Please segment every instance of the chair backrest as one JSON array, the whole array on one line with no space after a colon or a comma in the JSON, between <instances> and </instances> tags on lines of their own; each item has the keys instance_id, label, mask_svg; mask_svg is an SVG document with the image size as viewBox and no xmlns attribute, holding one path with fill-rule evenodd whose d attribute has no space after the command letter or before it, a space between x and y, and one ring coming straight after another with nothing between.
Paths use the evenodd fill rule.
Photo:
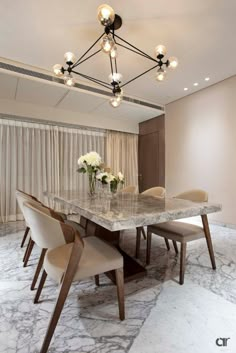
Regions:
<instances>
[{"instance_id":1,"label":"chair backrest","mask_svg":"<svg viewBox=\"0 0 236 353\"><path fill-rule=\"evenodd\" d=\"M137 188L136 186L130 185L126 187L125 187L119 191L122 193L135 193Z\"/></svg>"},{"instance_id":2,"label":"chair backrest","mask_svg":"<svg viewBox=\"0 0 236 353\"><path fill-rule=\"evenodd\" d=\"M141 193L143 195L152 196L157 197L164 198L165 196L166 191L165 188L161 187L157 186L159 187L153 187L149 189L148 189Z\"/></svg>"},{"instance_id":3,"label":"chair backrest","mask_svg":"<svg viewBox=\"0 0 236 353\"><path fill-rule=\"evenodd\" d=\"M16 190L15 194L16 196L17 201L20 209L23 214L24 217L27 225L28 226L24 212L23 204L28 201L31 202L36 205L41 205L41 203L36 199L34 197L19 190Z\"/></svg>"},{"instance_id":4,"label":"chair backrest","mask_svg":"<svg viewBox=\"0 0 236 353\"><path fill-rule=\"evenodd\" d=\"M207 202L208 200L208 194L206 191L199 189L191 189L193 190L186 191L175 196L175 198L189 200L189 201L198 202Z\"/></svg>"},{"instance_id":5,"label":"chair backrest","mask_svg":"<svg viewBox=\"0 0 236 353\"><path fill-rule=\"evenodd\" d=\"M32 203L32 201L28 201L23 204L24 213L25 215L26 221L29 226L31 230L31 234L32 238L35 242L40 248L51 249L60 246L64 244L73 242L75 237L75 230L70 226L61 222L57 219L53 218L50 214L50 209L49 209L38 204Z\"/></svg>"}]
</instances>

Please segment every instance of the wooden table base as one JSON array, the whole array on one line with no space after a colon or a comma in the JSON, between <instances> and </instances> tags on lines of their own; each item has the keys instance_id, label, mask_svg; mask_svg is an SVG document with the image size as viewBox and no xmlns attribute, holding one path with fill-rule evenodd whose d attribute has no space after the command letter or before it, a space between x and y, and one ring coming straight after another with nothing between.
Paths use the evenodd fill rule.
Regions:
<instances>
[{"instance_id":1,"label":"wooden table base","mask_svg":"<svg viewBox=\"0 0 236 353\"><path fill-rule=\"evenodd\" d=\"M131 281L138 278L144 277L146 274L146 269L133 258L120 248L119 247L117 248L122 255L124 260L124 281L127 282ZM115 275L115 271L111 271L104 274L107 276L114 284L116 284Z\"/></svg>"}]
</instances>

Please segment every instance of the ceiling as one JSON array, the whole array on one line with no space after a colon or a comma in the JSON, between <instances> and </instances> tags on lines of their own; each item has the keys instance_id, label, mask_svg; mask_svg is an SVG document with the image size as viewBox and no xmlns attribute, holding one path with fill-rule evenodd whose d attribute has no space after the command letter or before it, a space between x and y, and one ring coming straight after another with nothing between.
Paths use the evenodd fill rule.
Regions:
<instances>
[{"instance_id":1,"label":"ceiling","mask_svg":"<svg viewBox=\"0 0 236 353\"><path fill-rule=\"evenodd\" d=\"M87 114L91 117L95 116L96 118L100 117L119 120L124 120L136 123L153 118L154 117L163 114L163 110L149 107L129 102L123 101L119 108L120 109L114 109L109 103L109 98L105 96L96 94L75 88L69 88L63 84L58 83L20 74L13 72L9 72L6 70L0 69L0 99L6 99L12 101L27 103L58 109L63 109L67 111L72 111Z\"/></svg>"},{"instance_id":2,"label":"ceiling","mask_svg":"<svg viewBox=\"0 0 236 353\"><path fill-rule=\"evenodd\" d=\"M171 1L150 0L142 1L128 0L107 1L123 19L123 25L118 34L149 54L154 56L154 49L157 44L164 44L167 48L169 56L177 56L179 60L179 67L174 71L169 70L166 82L158 83L155 79L155 71L151 72L125 87L125 94L147 100L157 104L166 104L236 74L236 42L233 37L235 30L236 0L179 0ZM72 51L79 57L97 38L102 33L103 28L96 19L97 7L103 2L100 0L86 1L71 0L67 2L61 0L15 1L1 0L2 15L0 25L0 38L1 56L16 61L48 70L56 63L63 63L63 56L66 51ZM144 59L126 51L120 50L118 60L119 70L122 74L125 81L150 67L150 63ZM90 62L84 63L84 72L101 77L106 81L109 73L109 63L106 54L101 53ZM16 99L24 99L24 95L31 95L32 101L34 97L30 84L21 79ZM74 91L72 90L60 104L65 108L73 103ZM64 89L55 86L51 91L52 100L54 104ZM193 86L194 81L199 83L198 87ZM209 82L204 81L205 77L210 77ZM10 92L12 83L8 82ZM188 91L184 91L184 87L188 87ZM117 110L122 110L121 105Z\"/></svg>"}]
</instances>

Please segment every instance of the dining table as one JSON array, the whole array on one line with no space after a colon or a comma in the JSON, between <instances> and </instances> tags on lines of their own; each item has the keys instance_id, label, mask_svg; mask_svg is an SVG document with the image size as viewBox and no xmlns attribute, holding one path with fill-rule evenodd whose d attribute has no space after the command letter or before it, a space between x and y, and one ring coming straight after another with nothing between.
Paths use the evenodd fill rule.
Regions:
<instances>
[{"instance_id":1,"label":"dining table","mask_svg":"<svg viewBox=\"0 0 236 353\"><path fill-rule=\"evenodd\" d=\"M46 196L51 207L59 206L75 217L78 215L78 220L85 229L87 236L94 235L99 237L117 247L122 254L124 259L124 270L125 282L137 278L146 274L146 269L143 264L132 256L126 253L122 248L120 242L122 231L130 229L136 229L150 225L180 219L205 215L208 223L207 215L221 210L221 205L217 203L204 202L200 203L176 198L168 197L162 198L144 195L145 194L119 193L114 194L106 193L101 191L94 195L90 195L85 191L62 190L57 192L44 191L44 195ZM113 274L109 272L108 277L115 281Z\"/></svg>"}]
</instances>

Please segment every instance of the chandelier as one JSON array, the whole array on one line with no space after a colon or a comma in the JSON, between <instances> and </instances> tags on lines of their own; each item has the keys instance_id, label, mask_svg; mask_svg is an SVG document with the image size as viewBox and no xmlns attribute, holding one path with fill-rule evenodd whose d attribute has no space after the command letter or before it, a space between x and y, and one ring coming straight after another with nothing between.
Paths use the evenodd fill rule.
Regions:
<instances>
[{"instance_id":1,"label":"chandelier","mask_svg":"<svg viewBox=\"0 0 236 353\"><path fill-rule=\"evenodd\" d=\"M110 104L114 107L118 107L123 99L123 87L144 75L152 70L157 69L156 74L156 81L163 81L165 78L167 68L175 69L178 65L178 61L176 57L171 57L165 61L166 49L164 45L158 45L155 49L155 59L116 34L116 32L122 25L122 20L120 16L116 14L110 6L106 4L102 4L98 8L97 16L99 21L105 28L102 34L85 52L78 60L73 53L67 52L64 56L66 68L59 64L53 65L53 71L56 76L64 78L64 83L68 86L73 87L76 82L73 75L75 74L83 78L111 90ZM118 71L117 56L119 47L123 48L143 57L151 62L155 63L152 67L125 82L122 82L122 75ZM110 68L111 72L108 79L108 82L89 76L78 71L80 69L80 65L98 54L99 52L103 52L107 56L110 63ZM100 45L98 48L94 49L98 42Z\"/></svg>"}]
</instances>

